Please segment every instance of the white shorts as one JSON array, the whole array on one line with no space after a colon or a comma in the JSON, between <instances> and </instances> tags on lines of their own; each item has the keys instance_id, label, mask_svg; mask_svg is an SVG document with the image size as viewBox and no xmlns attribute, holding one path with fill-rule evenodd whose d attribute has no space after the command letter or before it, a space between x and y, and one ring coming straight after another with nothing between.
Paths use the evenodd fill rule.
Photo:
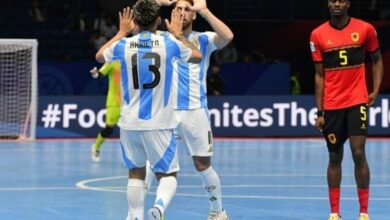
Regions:
<instances>
[{"instance_id":1,"label":"white shorts","mask_svg":"<svg viewBox=\"0 0 390 220\"><path fill-rule=\"evenodd\" d=\"M120 129L120 138L122 153L124 164L128 169L138 168L146 166L146 161L149 160L153 172L158 173L163 173L167 174L179 171L179 167L176 141L173 134L173 129L156 130L138 131L132 131Z\"/></svg>"},{"instance_id":2,"label":"white shorts","mask_svg":"<svg viewBox=\"0 0 390 220\"><path fill-rule=\"evenodd\" d=\"M212 134L208 112L208 108L200 108L202 109L184 110L176 110L177 114L179 118L179 122L178 126L175 131L178 146L187 148L191 156L207 157L213 155L213 147Z\"/></svg>"}]
</instances>

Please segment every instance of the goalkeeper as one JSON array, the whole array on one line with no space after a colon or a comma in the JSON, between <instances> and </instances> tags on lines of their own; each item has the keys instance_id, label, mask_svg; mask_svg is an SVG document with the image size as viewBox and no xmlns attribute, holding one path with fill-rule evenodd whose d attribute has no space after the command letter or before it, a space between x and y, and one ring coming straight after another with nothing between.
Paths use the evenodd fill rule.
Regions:
<instances>
[{"instance_id":1,"label":"goalkeeper","mask_svg":"<svg viewBox=\"0 0 390 220\"><path fill-rule=\"evenodd\" d=\"M95 142L92 146L92 152L91 157L92 161L96 162L100 162L100 153L101 145L104 143L105 139L111 135L119 119L120 115L120 104L121 100L120 87L120 62L113 62L111 63L105 63L99 70L95 67L90 71L93 78L97 78L101 75L107 76L109 81L108 91L106 101L106 115L105 124L106 124L105 128L101 130L98 134Z\"/></svg>"}]
</instances>

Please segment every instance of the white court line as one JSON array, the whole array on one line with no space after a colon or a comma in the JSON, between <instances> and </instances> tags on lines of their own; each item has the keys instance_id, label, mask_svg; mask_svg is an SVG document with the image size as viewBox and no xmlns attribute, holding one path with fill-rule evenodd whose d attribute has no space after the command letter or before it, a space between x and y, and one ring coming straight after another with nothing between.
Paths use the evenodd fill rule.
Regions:
<instances>
[{"instance_id":1,"label":"white court line","mask_svg":"<svg viewBox=\"0 0 390 220\"><path fill-rule=\"evenodd\" d=\"M328 186L324 184L318 185L288 185L262 184L258 184L250 185L246 184L236 185L224 185L226 184L222 185L222 188L328 188ZM182 189L189 189L204 188L200 185L178 185L177 188ZM390 184L372 184L371 183L370 188L390 188ZM109 189L122 189L125 187L121 186L103 186L99 187L94 187L92 188L97 188L102 189L100 188ZM356 188L356 187L355 183L351 185L343 185L340 187L345 188ZM88 190L91 186L87 186ZM150 187L153 188L157 188L154 186Z\"/></svg>"},{"instance_id":2,"label":"white court line","mask_svg":"<svg viewBox=\"0 0 390 220\"><path fill-rule=\"evenodd\" d=\"M115 186L96 187L88 186L89 183L106 181L120 179L126 179L128 176L116 176L114 177L109 177L83 180L76 183L76 186L81 189L90 190L110 192L115 192L126 193L126 187L113 187ZM321 197L301 196L303 197L295 196L272 196L250 195L232 195L224 194L223 196L224 198L239 199L255 199L278 200L328 200L328 197ZM326 185L273 185L264 184L256 185L249 185L246 184L242 185L222 185L222 188L286 188L327 188ZM175 196L194 197L206 197L206 194L200 194L176 193ZM374 188L390 188L390 184L383 184L373 185L373 184L369 187ZM202 188L202 185L179 185L178 188ZM371 197L370 200L379 201L390 201L390 198L375 198ZM342 200L357 200L357 197L343 197ZM342 185L342 187L347 188L347 187L355 189L356 185ZM153 195L156 193L150 192L148 193Z\"/></svg>"},{"instance_id":3,"label":"white court line","mask_svg":"<svg viewBox=\"0 0 390 220\"><path fill-rule=\"evenodd\" d=\"M235 174L218 174L219 176L226 177L326 177L326 174L310 174L290 173L270 174L242 174L239 173ZM183 174L180 173L179 172L178 177L199 177L199 175L197 174ZM389 178L390 176L390 175L375 175L371 174L371 178L379 177L382 178ZM349 177L354 178L356 177L353 174L349 175L350 174L344 175L343 173L343 178Z\"/></svg>"},{"instance_id":4,"label":"white court line","mask_svg":"<svg viewBox=\"0 0 390 220\"><path fill-rule=\"evenodd\" d=\"M41 191L58 190L80 190L79 188L73 187L3 187L5 188L0 188L0 191L36 191L40 190Z\"/></svg>"}]
</instances>

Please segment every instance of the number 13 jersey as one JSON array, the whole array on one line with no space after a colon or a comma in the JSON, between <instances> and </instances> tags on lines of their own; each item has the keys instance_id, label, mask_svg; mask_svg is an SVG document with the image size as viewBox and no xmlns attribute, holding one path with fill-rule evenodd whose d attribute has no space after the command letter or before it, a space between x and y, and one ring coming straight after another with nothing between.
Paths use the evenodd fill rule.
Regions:
<instances>
[{"instance_id":1,"label":"number 13 jersey","mask_svg":"<svg viewBox=\"0 0 390 220\"><path fill-rule=\"evenodd\" d=\"M147 130L170 129L176 127L177 123L177 118L174 113L173 98L171 94L173 71L177 59L183 62L187 62L191 56L192 50L185 46L166 31L156 34L149 32L142 32L130 38L123 38L119 41L114 43L104 51L104 57L106 62L111 62L117 59L121 64L121 91L122 95L121 104L121 116L118 124L122 129L129 130Z\"/></svg>"},{"instance_id":2,"label":"number 13 jersey","mask_svg":"<svg viewBox=\"0 0 390 220\"><path fill-rule=\"evenodd\" d=\"M310 47L313 61L323 63L324 69L324 86L323 105L325 110L340 109L350 107L359 104L367 103L368 97L365 74L365 52L373 53L379 50L379 45L376 32L373 26L366 22L355 18L350 18L345 27L338 29L332 26L329 21L321 25L311 33L310 42Z\"/></svg>"}]
</instances>

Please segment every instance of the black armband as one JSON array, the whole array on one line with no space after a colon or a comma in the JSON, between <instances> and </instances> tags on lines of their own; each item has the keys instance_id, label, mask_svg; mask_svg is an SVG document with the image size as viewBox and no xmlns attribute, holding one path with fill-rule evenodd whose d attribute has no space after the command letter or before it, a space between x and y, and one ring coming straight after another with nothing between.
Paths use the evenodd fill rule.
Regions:
<instances>
[{"instance_id":1,"label":"black armband","mask_svg":"<svg viewBox=\"0 0 390 220\"><path fill-rule=\"evenodd\" d=\"M318 110L317 113L317 117L323 117L324 115L324 111L322 110Z\"/></svg>"}]
</instances>

